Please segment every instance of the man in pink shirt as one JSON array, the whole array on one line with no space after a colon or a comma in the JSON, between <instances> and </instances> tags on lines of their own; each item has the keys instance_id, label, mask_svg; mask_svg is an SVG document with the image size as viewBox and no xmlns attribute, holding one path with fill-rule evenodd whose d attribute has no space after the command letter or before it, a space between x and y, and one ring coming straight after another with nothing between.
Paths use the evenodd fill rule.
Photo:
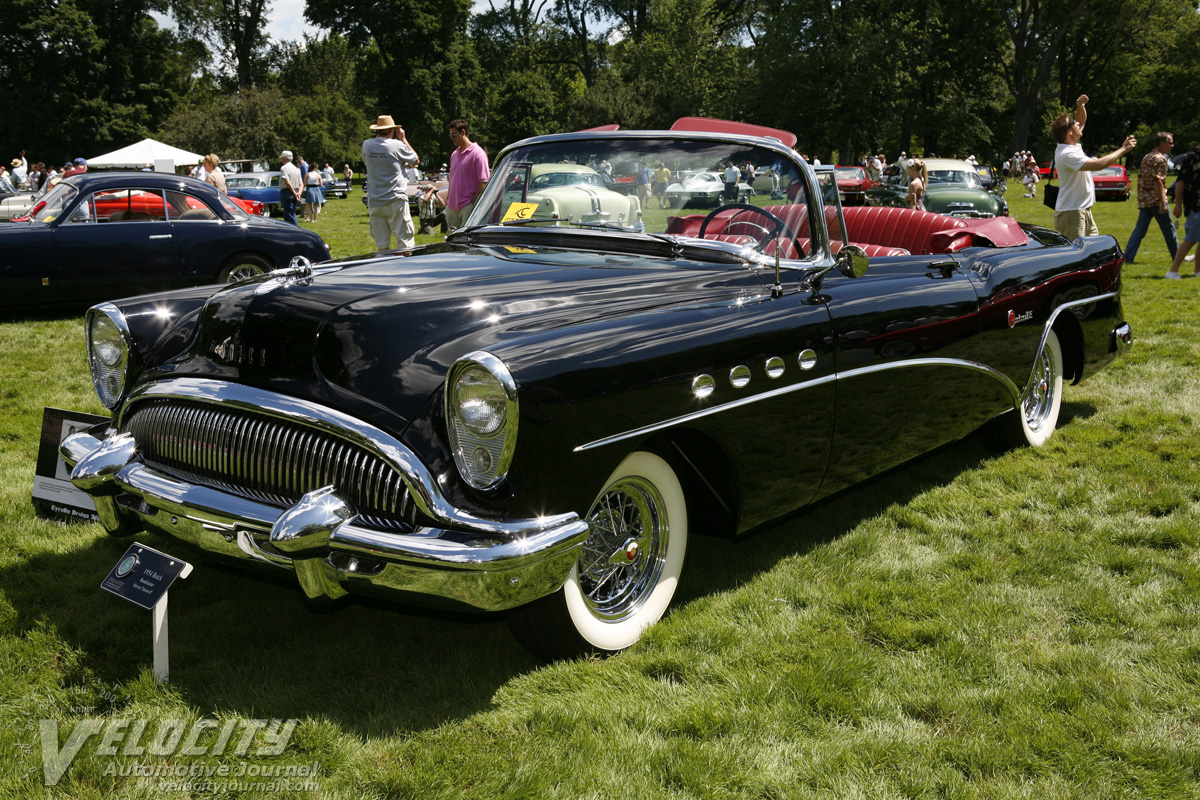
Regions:
<instances>
[{"instance_id":1,"label":"man in pink shirt","mask_svg":"<svg viewBox=\"0 0 1200 800\"><path fill-rule=\"evenodd\" d=\"M476 201L491 176L486 153L480 146L469 139L467 122L463 119L455 119L448 124L449 135L456 147L451 156L450 163L448 196L446 202L446 221L451 230L462 227L473 209Z\"/></svg>"}]
</instances>

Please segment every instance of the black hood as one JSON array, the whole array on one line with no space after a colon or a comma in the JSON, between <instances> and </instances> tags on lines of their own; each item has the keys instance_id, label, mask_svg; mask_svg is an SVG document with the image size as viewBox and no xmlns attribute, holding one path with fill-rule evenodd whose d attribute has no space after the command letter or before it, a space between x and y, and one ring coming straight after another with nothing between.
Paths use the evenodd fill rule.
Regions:
<instances>
[{"instance_id":1,"label":"black hood","mask_svg":"<svg viewBox=\"0 0 1200 800\"><path fill-rule=\"evenodd\" d=\"M315 399L399 432L443 381L450 364L473 350L488 350L503 358L503 350L523 339L557 329L684 304L712 302L761 291L762 280L747 266L540 248L493 246L472 248L445 243L401 255L379 256L320 265L312 277L290 280L265 278L232 286L215 293L199 314L198 332L187 351L168 365L173 374L208 375Z\"/></svg>"}]
</instances>

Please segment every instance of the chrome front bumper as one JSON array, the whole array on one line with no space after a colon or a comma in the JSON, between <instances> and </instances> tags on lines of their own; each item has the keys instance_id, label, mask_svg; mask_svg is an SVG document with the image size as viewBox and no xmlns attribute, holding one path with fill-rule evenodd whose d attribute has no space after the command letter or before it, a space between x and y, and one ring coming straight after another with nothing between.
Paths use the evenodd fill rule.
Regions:
<instances>
[{"instance_id":1,"label":"chrome front bumper","mask_svg":"<svg viewBox=\"0 0 1200 800\"><path fill-rule=\"evenodd\" d=\"M454 518L468 523L443 527L419 527L411 533L391 533L358 525L355 510L329 487L309 492L298 503L285 510L175 478L141 463L133 437L102 426L67 437L59 451L72 470L72 482L92 497L102 524L113 535L128 535L143 529L153 530L218 555L293 571L304 593L314 601L333 600L350 593L404 600L421 604L492 611L515 607L557 590L569 575L589 528L575 513L523 520L483 520L464 513ZM427 492L437 492L437 485L420 488Z\"/></svg>"}]
</instances>

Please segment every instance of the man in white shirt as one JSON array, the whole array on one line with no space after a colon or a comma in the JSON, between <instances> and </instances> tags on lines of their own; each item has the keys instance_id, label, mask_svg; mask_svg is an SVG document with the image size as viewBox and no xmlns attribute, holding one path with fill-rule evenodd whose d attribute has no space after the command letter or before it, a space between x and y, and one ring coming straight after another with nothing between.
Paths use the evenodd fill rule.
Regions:
<instances>
[{"instance_id":1,"label":"man in white shirt","mask_svg":"<svg viewBox=\"0 0 1200 800\"><path fill-rule=\"evenodd\" d=\"M364 189L367 195L370 233L379 252L390 250L393 234L399 249L415 247L415 232L408 203L407 184L404 168L419 161L418 156L407 140L403 127L397 124L390 115L379 115L376 124L369 126L376 134L363 142L362 151L366 174Z\"/></svg>"},{"instance_id":2,"label":"man in white shirt","mask_svg":"<svg viewBox=\"0 0 1200 800\"><path fill-rule=\"evenodd\" d=\"M740 172L732 161L728 161L725 169L723 175L725 187L725 199L732 201L737 201L738 186L738 182L740 178Z\"/></svg>"},{"instance_id":3,"label":"man in white shirt","mask_svg":"<svg viewBox=\"0 0 1200 800\"><path fill-rule=\"evenodd\" d=\"M293 152L285 150L281 155L281 162L279 186L281 201L281 209L283 220L299 227L299 221L296 212L297 207L302 201L303 178L299 169L293 162Z\"/></svg>"},{"instance_id":4,"label":"man in white shirt","mask_svg":"<svg viewBox=\"0 0 1200 800\"><path fill-rule=\"evenodd\" d=\"M1052 168L1057 171L1060 182L1059 192L1055 207L1054 226L1059 233L1070 240L1087 235L1098 235L1099 231L1090 210L1095 201L1094 183L1091 173L1108 167L1136 146L1134 135L1127 136L1122 147L1100 158L1088 158L1079 144L1087 121L1086 105L1089 101L1088 95L1082 95L1077 99L1074 117L1065 113L1054 120L1050 129L1052 137L1058 142Z\"/></svg>"},{"instance_id":5,"label":"man in white shirt","mask_svg":"<svg viewBox=\"0 0 1200 800\"><path fill-rule=\"evenodd\" d=\"M26 182L27 174L27 167L25 161L21 158L14 158L11 163L12 165L12 182L19 188Z\"/></svg>"}]
</instances>

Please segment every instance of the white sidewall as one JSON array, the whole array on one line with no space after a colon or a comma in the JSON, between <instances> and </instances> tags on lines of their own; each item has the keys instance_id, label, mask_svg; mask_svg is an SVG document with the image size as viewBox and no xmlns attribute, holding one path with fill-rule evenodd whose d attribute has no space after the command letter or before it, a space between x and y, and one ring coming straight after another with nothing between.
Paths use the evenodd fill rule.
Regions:
<instances>
[{"instance_id":1,"label":"white sidewall","mask_svg":"<svg viewBox=\"0 0 1200 800\"><path fill-rule=\"evenodd\" d=\"M664 562L658 582L638 609L626 618L616 622L603 621L592 615L579 584L578 563L574 566L563 588L563 594L571 620L577 631L590 645L600 650L616 651L629 647L639 639L645 629L663 616L673 598L683 566L687 541L687 510L683 490L673 470L662 458L647 452L634 452L620 464L605 483L599 497L615 482L628 476L639 476L653 483L660 493L665 504L668 532Z\"/></svg>"},{"instance_id":2,"label":"white sidewall","mask_svg":"<svg viewBox=\"0 0 1200 800\"><path fill-rule=\"evenodd\" d=\"M1044 423L1039 430L1035 431L1030 427L1022 408L1019 413L1022 429L1028 444L1033 447L1039 447L1045 444L1055 431L1062 401L1063 359L1061 347L1057 336L1052 329L1048 335L1044 351L1049 354L1055 366L1055 375L1052 388L1052 401L1050 411Z\"/></svg>"}]
</instances>

